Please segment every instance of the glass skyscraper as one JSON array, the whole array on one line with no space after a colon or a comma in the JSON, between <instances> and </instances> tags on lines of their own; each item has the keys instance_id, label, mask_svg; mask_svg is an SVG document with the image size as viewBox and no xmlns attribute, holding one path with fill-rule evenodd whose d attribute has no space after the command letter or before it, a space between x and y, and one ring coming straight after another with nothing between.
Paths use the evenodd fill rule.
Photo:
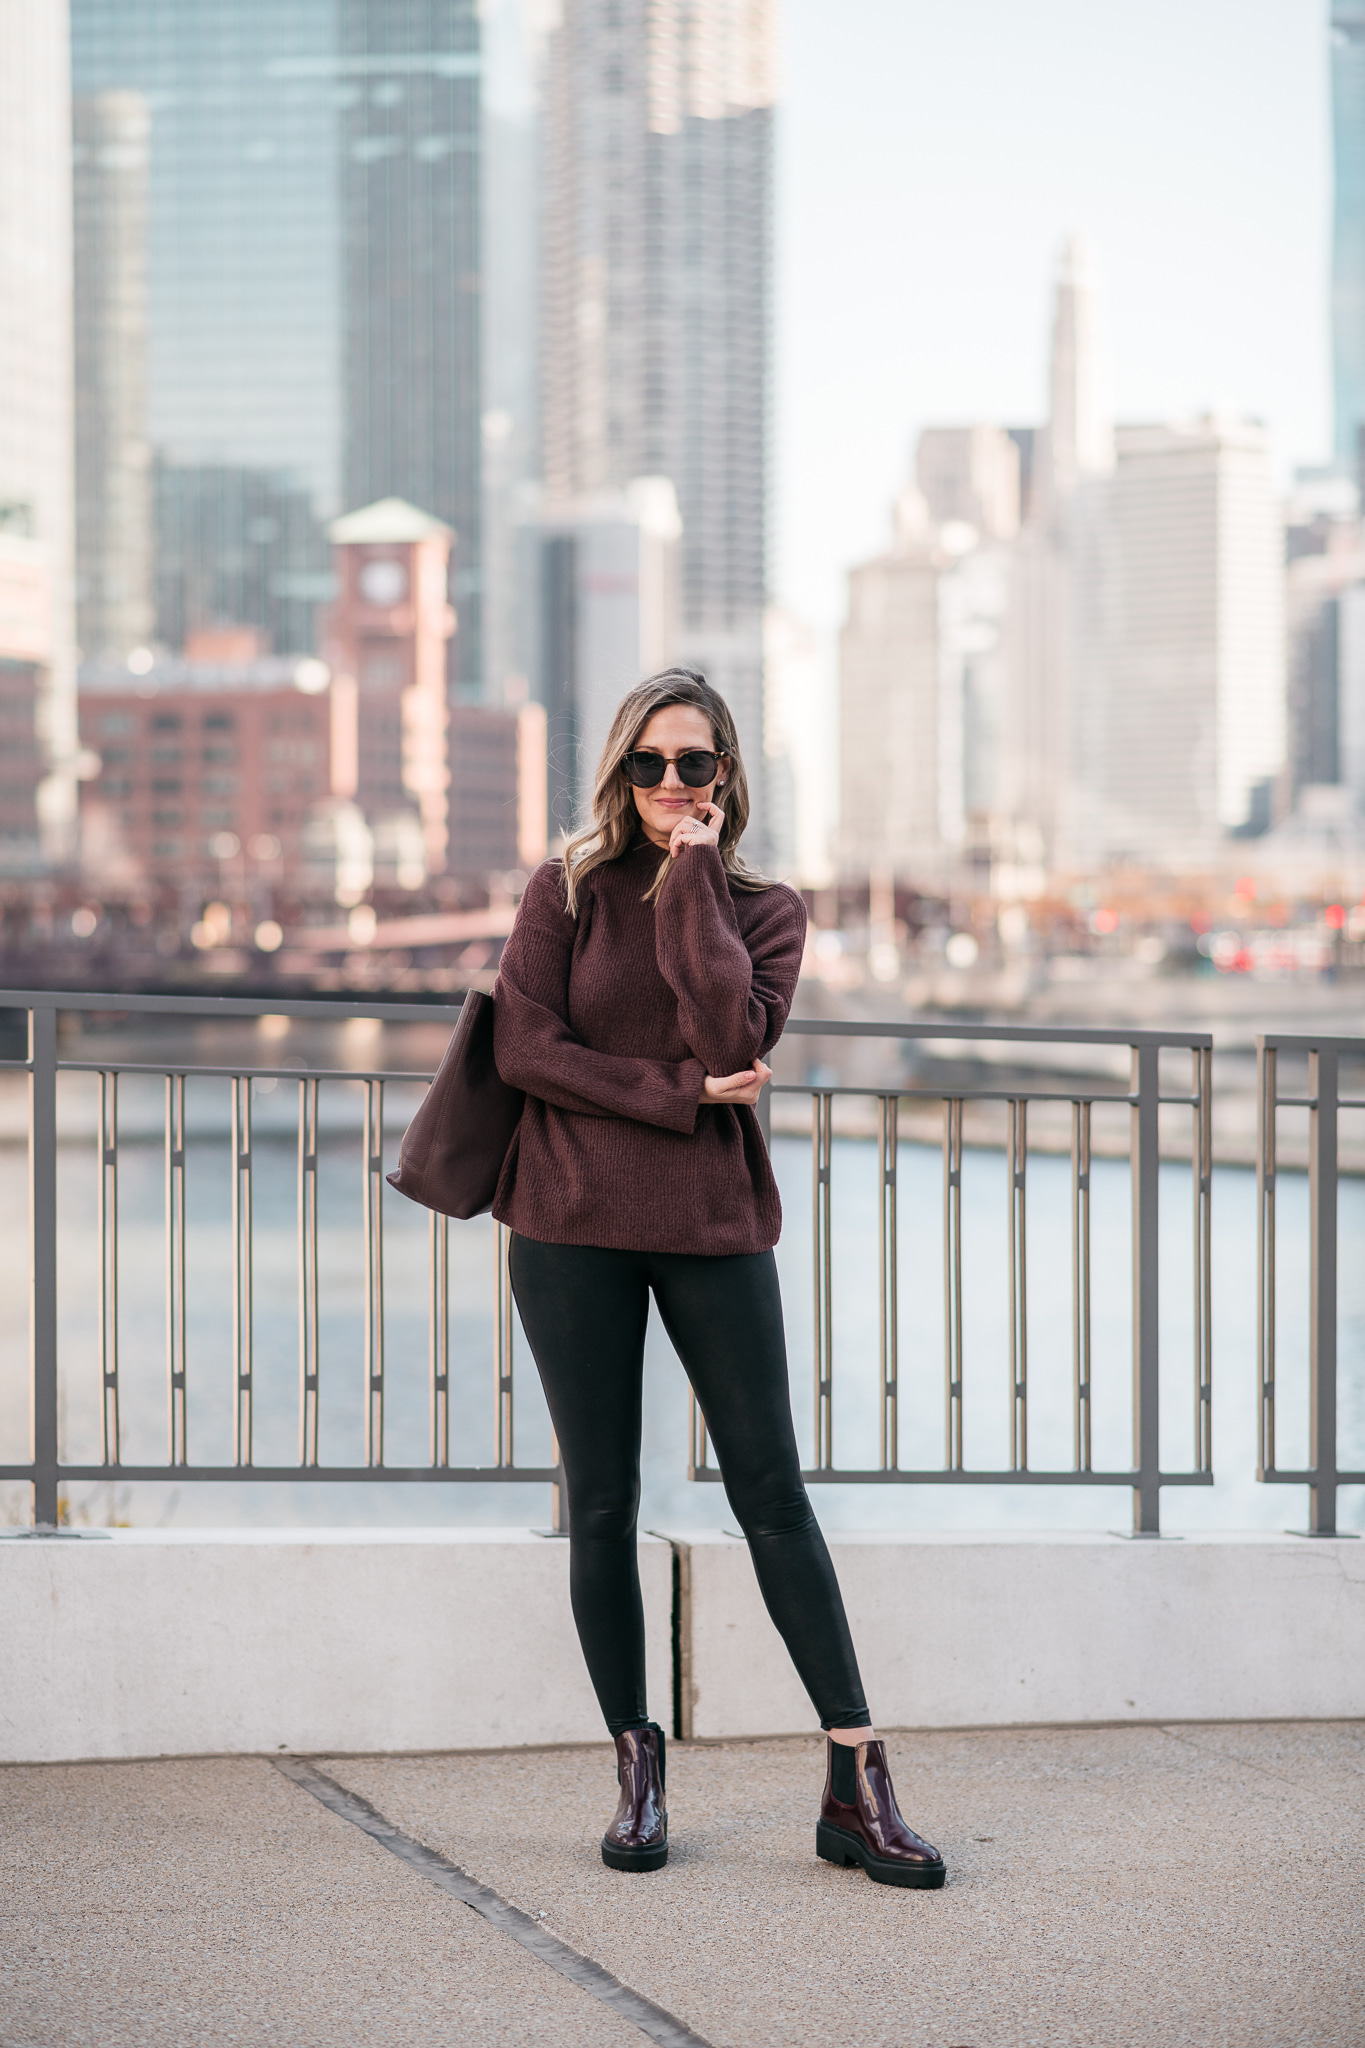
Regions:
<instances>
[{"instance_id":1,"label":"glass skyscraper","mask_svg":"<svg viewBox=\"0 0 1365 2048\"><path fill-rule=\"evenodd\" d=\"M1334 182L1332 262L1332 327L1335 454L1338 462L1359 479L1362 473L1362 430L1365 426L1365 0L1332 0L1331 69Z\"/></svg>"},{"instance_id":2,"label":"glass skyscraper","mask_svg":"<svg viewBox=\"0 0 1365 2048\"><path fill-rule=\"evenodd\" d=\"M198 628L251 625L280 653L312 649L316 609L331 593L327 521L384 496L400 496L452 526L457 536L451 589L459 613L455 681L476 688L480 672L480 464L479 35L476 0L72 0L73 85L78 105L113 92L141 96L147 119L145 291L125 317L145 320L145 434L128 436L127 461L149 465L156 637L177 649Z\"/></svg>"}]
</instances>

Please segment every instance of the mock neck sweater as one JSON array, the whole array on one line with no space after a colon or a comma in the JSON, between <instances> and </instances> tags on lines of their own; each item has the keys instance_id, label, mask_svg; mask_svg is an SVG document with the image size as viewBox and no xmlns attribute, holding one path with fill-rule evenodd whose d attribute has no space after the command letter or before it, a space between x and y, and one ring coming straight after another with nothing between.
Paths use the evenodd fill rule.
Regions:
<instances>
[{"instance_id":1,"label":"mock neck sweater","mask_svg":"<svg viewBox=\"0 0 1365 2048\"><path fill-rule=\"evenodd\" d=\"M719 1255L767 1251L781 1235L781 1203L754 1109L701 1102L704 1079L735 1074L769 1051L781 1033L796 988L807 922L801 897L783 884L758 892L732 891L715 847L689 843L673 862L656 903L644 901L661 859L658 848L641 840L622 857L595 870L580 888L577 918L566 909L561 865L547 861L531 876L502 956L495 991L495 1056L501 1078L527 1095L521 1123L502 1170L492 1212L499 1221L532 1240L638 1251Z\"/></svg>"}]
</instances>

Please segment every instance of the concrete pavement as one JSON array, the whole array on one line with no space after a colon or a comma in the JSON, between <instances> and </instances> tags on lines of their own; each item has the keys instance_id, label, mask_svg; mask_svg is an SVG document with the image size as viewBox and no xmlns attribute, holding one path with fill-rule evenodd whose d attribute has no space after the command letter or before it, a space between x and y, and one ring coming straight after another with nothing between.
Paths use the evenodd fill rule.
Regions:
<instances>
[{"instance_id":1,"label":"concrete pavement","mask_svg":"<svg viewBox=\"0 0 1365 2048\"><path fill-rule=\"evenodd\" d=\"M835 2041L878 2048L1358 2048L1365 2033L1365 1727L1361 1722L922 1733L889 1740L906 1815L944 1848L950 1881L940 1894L890 1890L813 1857L823 1746L809 1739L670 1747L669 1794L673 1851L666 1871L642 1878L605 1871L594 1846L614 1797L608 1748L413 1757L317 1758L321 1769L717 2048L798 2048ZM647 2036L256 1758L0 1769L0 2048L152 2048L189 2042L248 2048L427 2048L427 2044L624 2044Z\"/></svg>"}]
</instances>

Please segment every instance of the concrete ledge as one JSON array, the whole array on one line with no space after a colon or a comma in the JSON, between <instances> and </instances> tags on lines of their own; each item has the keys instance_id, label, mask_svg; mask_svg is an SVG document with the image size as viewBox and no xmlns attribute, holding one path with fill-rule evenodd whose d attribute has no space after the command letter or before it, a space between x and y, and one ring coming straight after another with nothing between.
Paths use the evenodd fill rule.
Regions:
<instances>
[{"instance_id":1,"label":"concrete ledge","mask_svg":"<svg viewBox=\"0 0 1365 2048\"><path fill-rule=\"evenodd\" d=\"M107 1540L0 1541L0 1762L291 1751L375 1753L602 1741L602 1725L574 1633L568 1598L568 1545L520 1530L114 1531ZM876 1719L889 1728L1176 1720L1353 1718L1365 1714L1365 1543L1254 1536L1132 1542L1105 1536L905 1534L830 1539ZM684 1734L704 1739L812 1731L817 1722L762 1604L745 1544L716 1532L640 1542L652 1710L667 1724L673 1704L673 1558L680 1588L677 1640Z\"/></svg>"},{"instance_id":2,"label":"concrete ledge","mask_svg":"<svg viewBox=\"0 0 1365 2048\"><path fill-rule=\"evenodd\" d=\"M890 1728L1174 1720L1353 1718L1365 1714L1365 1542L1251 1535L1132 1541L1115 1536L952 1533L830 1538L830 1545L850 1616L872 1714ZM802 1732L818 1724L762 1602L744 1543L719 1534L678 1538L683 1605L684 1732L700 1738Z\"/></svg>"},{"instance_id":3,"label":"concrete ledge","mask_svg":"<svg viewBox=\"0 0 1365 2048\"><path fill-rule=\"evenodd\" d=\"M0 1762L291 1750L372 1752L600 1741L604 1731L575 1635L568 1598L568 1544L512 1529L111 1532L110 1540L0 1541ZM666 1542L641 1539L640 1565L645 1600L651 1697L664 1720L671 1711L672 1554Z\"/></svg>"}]
</instances>

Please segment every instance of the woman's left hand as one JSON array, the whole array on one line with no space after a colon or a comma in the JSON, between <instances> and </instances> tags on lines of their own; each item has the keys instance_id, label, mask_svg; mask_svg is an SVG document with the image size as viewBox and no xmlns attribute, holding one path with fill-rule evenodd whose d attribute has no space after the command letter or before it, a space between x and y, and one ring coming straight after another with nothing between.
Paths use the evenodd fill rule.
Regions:
<instances>
[{"instance_id":1,"label":"woman's left hand","mask_svg":"<svg viewBox=\"0 0 1365 2048\"><path fill-rule=\"evenodd\" d=\"M706 817L696 814L679 820L670 835L669 846L670 858L676 858L686 845L697 844L719 845L720 832L724 823L724 812L715 803L709 802L703 807Z\"/></svg>"}]
</instances>

